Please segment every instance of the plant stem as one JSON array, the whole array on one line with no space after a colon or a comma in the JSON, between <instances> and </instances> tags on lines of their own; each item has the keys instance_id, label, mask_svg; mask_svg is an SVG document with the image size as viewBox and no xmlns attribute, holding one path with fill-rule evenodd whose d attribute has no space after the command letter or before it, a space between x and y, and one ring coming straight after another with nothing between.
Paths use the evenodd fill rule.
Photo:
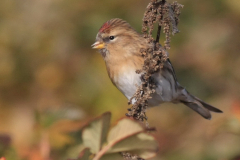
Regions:
<instances>
[{"instance_id":1,"label":"plant stem","mask_svg":"<svg viewBox=\"0 0 240 160\"><path fill-rule=\"evenodd\" d=\"M156 43L159 42L161 33L161 27L163 27L159 24L158 23L158 28L157 32ZM163 11L163 5L165 4L166 0L162 0L161 4L160 4L162 8L161 13L160 11L161 17L161 23L163 19L162 9Z\"/></svg>"}]
</instances>

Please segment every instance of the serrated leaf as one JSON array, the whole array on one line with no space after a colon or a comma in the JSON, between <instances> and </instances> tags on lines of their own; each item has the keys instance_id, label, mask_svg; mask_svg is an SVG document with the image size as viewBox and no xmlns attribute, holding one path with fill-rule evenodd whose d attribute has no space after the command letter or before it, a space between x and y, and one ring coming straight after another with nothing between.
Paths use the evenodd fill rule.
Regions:
<instances>
[{"instance_id":1,"label":"serrated leaf","mask_svg":"<svg viewBox=\"0 0 240 160\"><path fill-rule=\"evenodd\" d=\"M90 149L92 153L96 153L100 150L102 145L105 141L107 136L107 133L109 129L110 123L111 114L112 113L108 112L97 118L90 123L83 131L82 135L83 143L86 147L90 148Z\"/></svg>"},{"instance_id":2,"label":"serrated leaf","mask_svg":"<svg viewBox=\"0 0 240 160\"><path fill-rule=\"evenodd\" d=\"M122 155L119 153L114 153L112 154L107 154L101 157L100 160L124 160Z\"/></svg>"},{"instance_id":3,"label":"serrated leaf","mask_svg":"<svg viewBox=\"0 0 240 160\"><path fill-rule=\"evenodd\" d=\"M108 143L114 143L119 140L123 139L131 135L144 131L144 128L138 123L130 119L126 118L121 120L120 120L117 125L113 127L110 131L107 139Z\"/></svg>"}]
</instances>

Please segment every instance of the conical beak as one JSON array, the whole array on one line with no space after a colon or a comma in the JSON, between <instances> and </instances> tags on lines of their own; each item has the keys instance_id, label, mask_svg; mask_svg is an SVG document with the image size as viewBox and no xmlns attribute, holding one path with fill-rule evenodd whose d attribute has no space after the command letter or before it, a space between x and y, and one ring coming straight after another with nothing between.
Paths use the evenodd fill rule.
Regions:
<instances>
[{"instance_id":1,"label":"conical beak","mask_svg":"<svg viewBox=\"0 0 240 160\"><path fill-rule=\"evenodd\" d=\"M96 41L95 43L90 46L94 49L101 49L105 47L105 44L102 42Z\"/></svg>"}]
</instances>

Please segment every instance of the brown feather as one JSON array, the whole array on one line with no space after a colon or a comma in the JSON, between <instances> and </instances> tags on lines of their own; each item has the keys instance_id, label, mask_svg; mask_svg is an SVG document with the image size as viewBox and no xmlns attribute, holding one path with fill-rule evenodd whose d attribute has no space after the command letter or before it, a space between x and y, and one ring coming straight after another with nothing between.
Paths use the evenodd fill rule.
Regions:
<instances>
[{"instance_id":1,"label":"brown feather","mask_svg":"<svg viewBox=\"0 0 240 160\"><path fill-rule=\"evenodd\" d=\"M117 18L108 21L101 27L97 36L96 41L104 45L104 48L101 48L100 52L102 55L105 61L108 74L113 84L129 99L133 96L137 89L137 85L141 85L140 75L135 73L136 70L142 69L144 62L144 60L141 54L140 49L144 48L145 50L149 45L146 39L140 34L135 31L127 22ZM164 102L183 103L197 112L205 118L210 119L211 115L209 111L220 112L220 110L208 104L193 96L185 89L178 83L172 66L170 60L165 62L163 69L151 76L156 82L156 92L152 96L153 98L149 100L149 105L155 106L160 104ZM114 37L113 39L109 37Z\"/></svg>"}]
</instances>

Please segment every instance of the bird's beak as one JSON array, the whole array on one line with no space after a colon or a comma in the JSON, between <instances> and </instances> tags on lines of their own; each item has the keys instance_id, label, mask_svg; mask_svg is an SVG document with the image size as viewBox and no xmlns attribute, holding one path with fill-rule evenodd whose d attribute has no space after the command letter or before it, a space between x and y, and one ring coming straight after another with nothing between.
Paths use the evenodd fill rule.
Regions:
<instances>
[{"instance_id":1,"label":"bird's beak","mask_svg":"<svg viewBox=\"0 0 240 160\"><path fill-rule=\"evenodd\" d=\"M97 41L95 43L90 46L94 49L101 49L105 47L105 43Z\"/></svg>"}]
</instances>

